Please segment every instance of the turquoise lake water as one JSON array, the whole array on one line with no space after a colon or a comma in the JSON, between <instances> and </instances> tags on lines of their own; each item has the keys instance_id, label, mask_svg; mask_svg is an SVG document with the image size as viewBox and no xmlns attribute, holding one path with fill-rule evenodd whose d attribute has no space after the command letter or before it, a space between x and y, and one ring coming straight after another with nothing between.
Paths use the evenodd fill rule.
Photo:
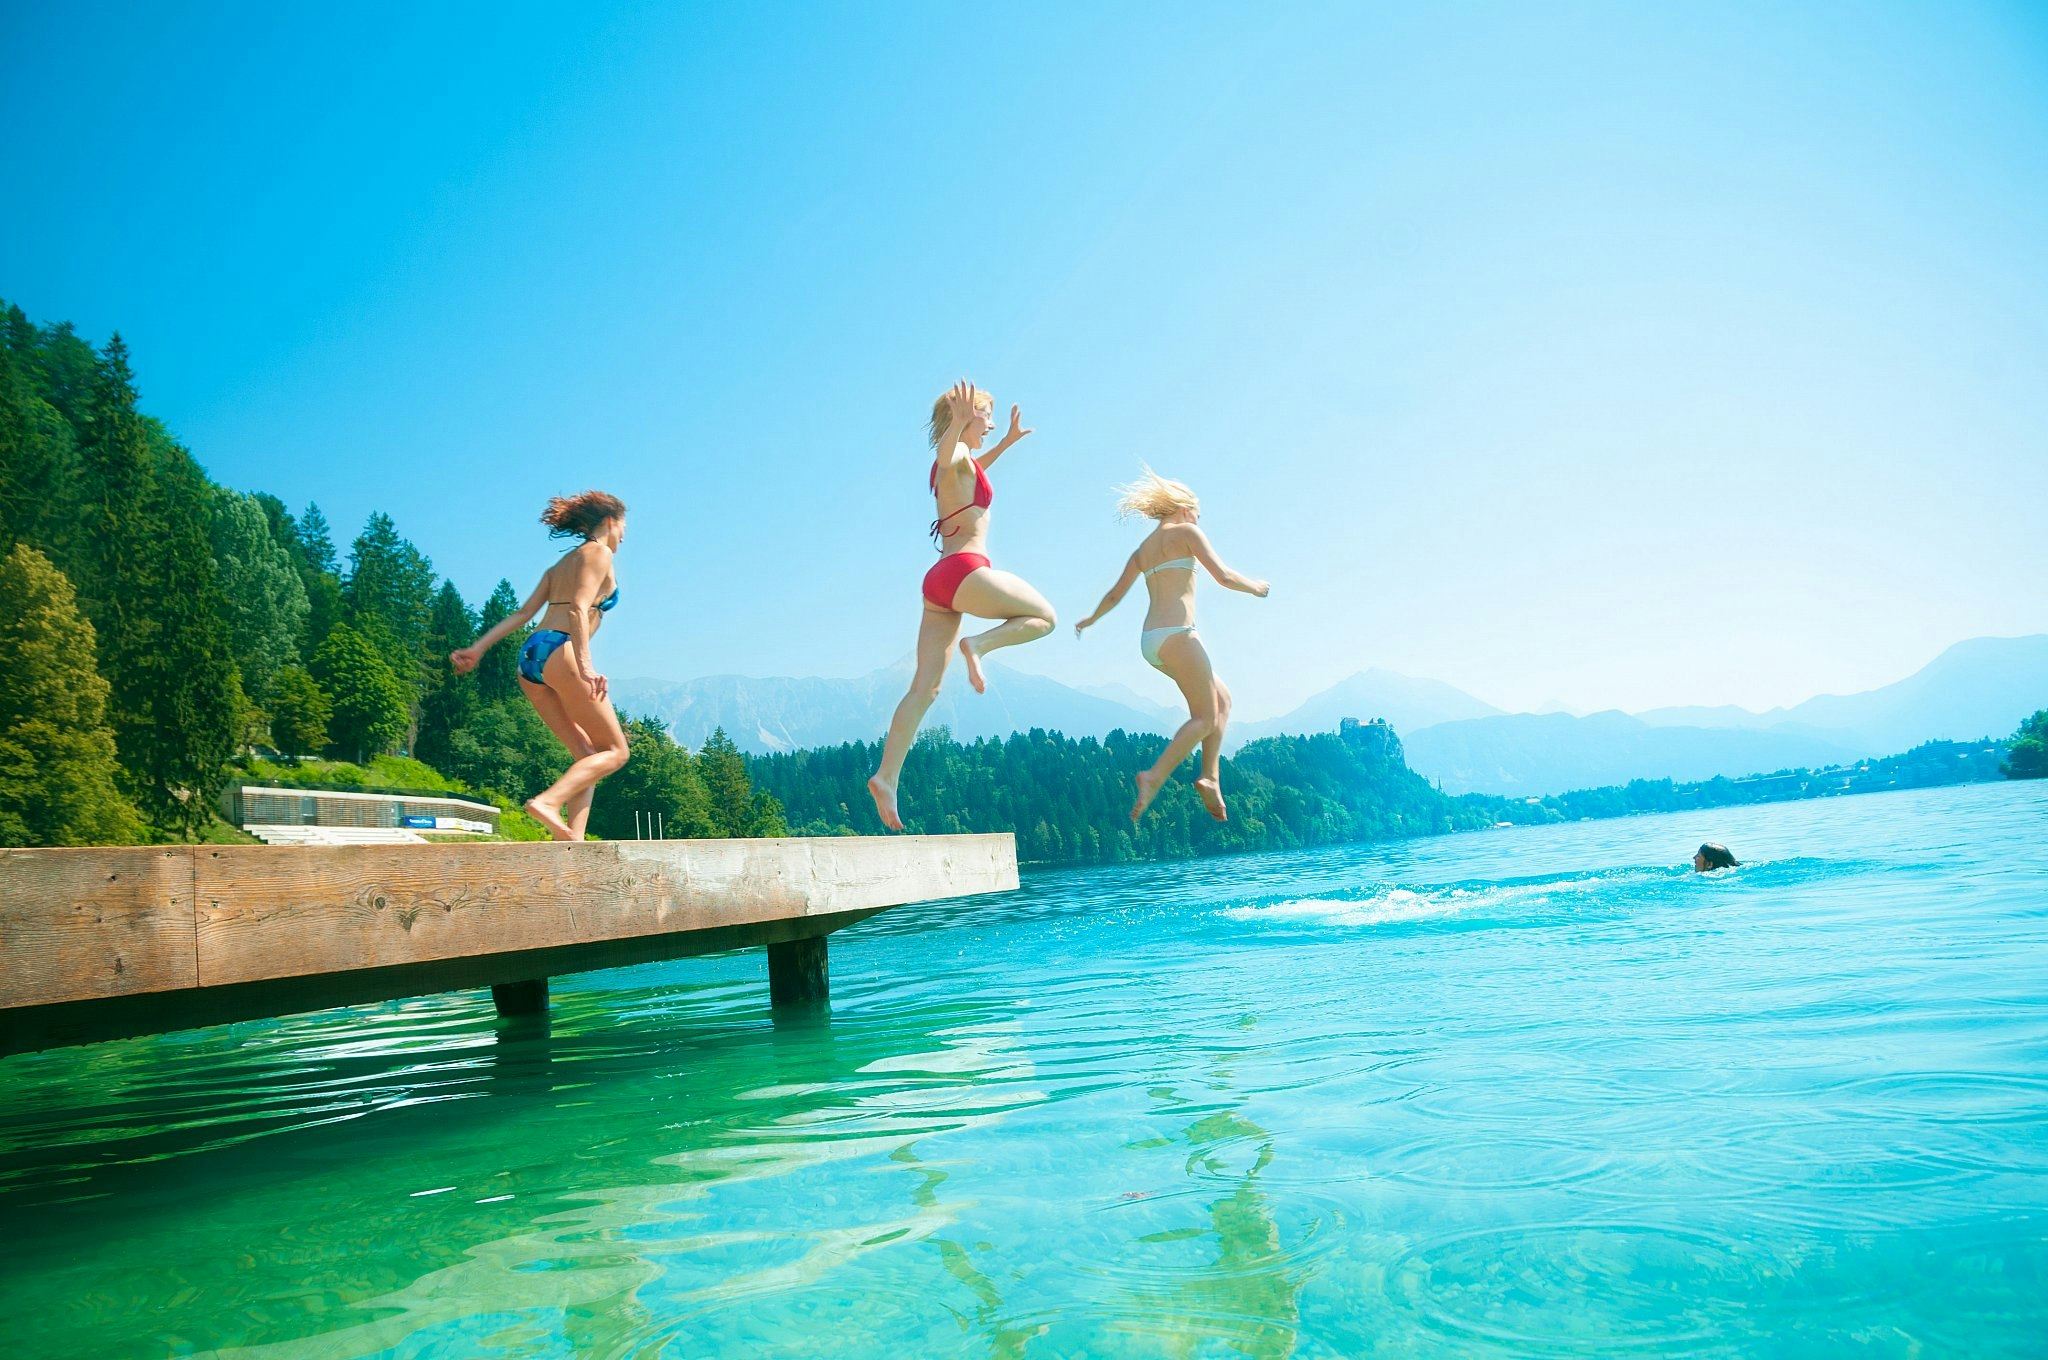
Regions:
<instances>
[{"instance_id":1,"label":"turquoise lake water","mask_svg":"<svg viewBox=\"0 0 2048 1360\"><path fill-rule=\"evenodd\" d=\"M2048 1352L2048 784L1994 784L1182 864L1031 874L1017 895L900 909L834 938L832 1020L773 1025L760 952L557 980L551 1029L502 1028L476 993L0 1060L0 1356L33 1357L888 1356L2040 1356ZM1682 866L1702 839L1727 841L1746 866L1703 878Z\"/></svg>"}]
</instances>

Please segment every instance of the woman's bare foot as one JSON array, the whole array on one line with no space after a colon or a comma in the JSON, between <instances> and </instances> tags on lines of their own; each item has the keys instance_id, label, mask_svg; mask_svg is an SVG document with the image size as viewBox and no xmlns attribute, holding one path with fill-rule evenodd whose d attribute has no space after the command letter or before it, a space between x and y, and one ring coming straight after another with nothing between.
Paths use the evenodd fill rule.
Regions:
<instances>
[{"instance_id":1,"label":"woman's bare foot","mask_svg":"<svg viewBox=\"0 0 2048 1360\"><path fill-rule=\"evenodd\" d=\"M1139 773L1133 777L1138 790L1136 799L1130 811L1130 817L1134 824L1138 822L1158 793L1162 781L1148 771Z\"/></svg>"},{"instance_id":2,"label":"woman's bare foot","mask_svg":"<svg viewBox=\"0 0 2048 1360\"><path fill-rule=\"evenodd\" d=\"M986 693L986 682L980 663L980 658L974 647L972 638L962 638L957 646L965 661L969 682L976 693Z\"/></svg>"},{"instance_id":3,"label":"woman's bare foot","mask_svg":"<svg viewBox=\"0 0 2048 1360\"><path fill-rule=\"evenodd\" d=\"M571 841L577 839L570 827L566 824L556 812L547 808L537 799L531 799L522 804L526 813L545 827L554 841Z\"/></svg>"},{"instance_id":4,"label":"woman's bare foot","mask_svg":"<svg viewBox=\"0 0 2048 1360\"><path fill-rule=\"evenodd\" d=\"M877 773L867 781L867 787L875 803L877 814L886 828L899 831L903 828L897 804L897 793L895 787L883 781Z\"/></svg>"},{"instance_id":5,"label":"woman's bare foot","mask_svg":"<svg viewBox=\"0 0 2048 1360\"><path fill-rule=\"evenodd\" d=\"M1200 778L1195 781L1195 788L1205 808L1213 819L1219 822L1226 822L1228 818L1227 809L1217 781L1209 778Z\"/></svg>"}]
</instances>

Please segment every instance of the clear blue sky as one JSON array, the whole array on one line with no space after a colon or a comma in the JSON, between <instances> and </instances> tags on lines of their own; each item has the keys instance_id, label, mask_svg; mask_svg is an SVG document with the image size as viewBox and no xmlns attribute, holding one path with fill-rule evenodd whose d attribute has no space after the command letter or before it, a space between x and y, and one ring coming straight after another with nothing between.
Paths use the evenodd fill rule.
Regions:
<instances>
[{"instance_id":1,"label":"clear blue sky","mask_svg":"<svg viewBox=\"0 0 2048 1360\"><path fill-rule=\"evenodd\" d=\"M999 471L995 548L1073 619L1090 609L1136 535L1110 518L1108 488L1145 461L1196 486L1222 553L1276 585L1269 602L1208 590L1203 627L1246 717L1269 715L1370 664L1446 679L1506 707L1786 702L1895 680L1962 636L2048 631L2048 18L2041 5L1229 6L432 6L7 6L0 14L0 297L131 345L146 400L224 483L322 504L344 538L381 508L474 599L507 574L523 589L552 556L533 519L548 493L599 484L633 504L624 601L599 655L612 675L860 674L908 653L928 551L922 416L947 380L970 374L1039 430ZM1082 643L1062 631L1005 659L1066 679L1168 691L1138 657L1130 605Z\"/></svg>"}]
</instances>

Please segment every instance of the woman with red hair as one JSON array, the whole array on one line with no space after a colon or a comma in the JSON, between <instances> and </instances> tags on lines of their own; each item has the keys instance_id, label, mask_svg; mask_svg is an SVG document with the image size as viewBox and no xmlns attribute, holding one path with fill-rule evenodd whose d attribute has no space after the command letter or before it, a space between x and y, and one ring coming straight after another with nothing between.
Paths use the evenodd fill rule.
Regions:
<instances>
[{"instance_id":1,"label":"woman with red hair","mask_svg":"<svg viewBox=\"0 0 2048 1360\"><path fill-rule=\"evenodd\" d=\"M485 651L532 619L543 607L547 611L521 651L517 668L521 687L547 726L572 754L572 765L551 787L523 804L527 812L546 827L554 840L583 840L595 783L624 765L629 755L626 736L608 697L608 680L594 668L590 644L604 617L619 601L613 557L625 538L627 508L618 497L591 489L573 497L553 497L541 518L553 537L579 537L583 540L546 571L520 610L498 623L472 645L452 652L449 660L459 675L474 670Z\"/></svg>"}]
</instances>

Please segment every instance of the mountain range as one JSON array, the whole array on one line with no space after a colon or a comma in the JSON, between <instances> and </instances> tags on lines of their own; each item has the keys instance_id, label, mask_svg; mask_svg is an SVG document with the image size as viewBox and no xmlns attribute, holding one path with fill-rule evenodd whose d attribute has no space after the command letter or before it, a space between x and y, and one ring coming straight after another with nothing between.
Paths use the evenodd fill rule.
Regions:
<instances>
[{"instance_id":1,"label":"mountain range","mask_svg":"<svg viewBox=\"0 0 2048 1360\"><path fill-rule=\"evenodd\" d=\"M879 739L910 681L914 664L908 660L852 679L713 676L678 682L645 679L617 680L611 687L613 701L624 712L662 719L676 740L693 749L720 726L743 751L758 754ZM976 695L957 671L925 718L925 728L948 727L956 740L971 741L1037 727L1099 738L1118 728L1132 732L1169 732L1185 718L1131 695L1125 703L1110 688L1090 693L1038 675L1016 671L990 661L988 694Z\"/></svg>"},{"instance_id":2,"label":"mountain range","mask_svg":"<svg viewBox=\"0 0 2048 1360\"><path fill-rule=\"evenodd\" d=\"M2025 716L2048 705L2048 635L1961 641L1907 679L1859 694L1824 696L1760 713L1732 706L1664 708L1637 714L1506 713L1444 682L1377 669L1360 671L1278 718L1234 726L1232 747L1262 736L1333 730L1343 718L1385 718L1404 739L1409 766L1451 791L1535 795L1650 778L1700 779L1833 764L1903 751L1926 740L2005 736ZM622 680L613 684L613 698L627 712L661 718L681 742L694 748L721 725L744 751L765 753L879 738L911 675L909 660L855 679L708 677L688 681ZM979 697L957 680L945 688L926 721L965 742L1035 727L1100 738L1112 730L1169 733L1183 715L1118 684L1081 689L991 663L989 694Z\"/></svg>"}]
</instances>

